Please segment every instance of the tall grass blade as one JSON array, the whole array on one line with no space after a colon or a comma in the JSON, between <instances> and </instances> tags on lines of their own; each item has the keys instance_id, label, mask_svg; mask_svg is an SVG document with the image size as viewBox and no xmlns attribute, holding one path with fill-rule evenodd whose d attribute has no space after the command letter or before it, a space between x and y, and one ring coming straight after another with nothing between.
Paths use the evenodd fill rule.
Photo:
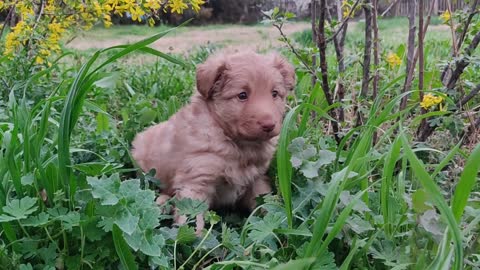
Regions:
<instances>
[{"instance_id":1,"label":"tall grass blade","mask_svg":"<svg viewBox=\"0 0 480 270\"><path fill-rule=\"evenodd\" d=\"M116 252L120 259L122 266L126 269L130 270L134 270L138 269L138 268L135 262L133 254L132 254L128 245L124 239L122 230L115 224L114 223L112 230L112 235Z\"/></svg>"},{"instance_id":2,"label":"tall grass blade","mask_svg":"<svg viewBox=\"0 0 480 270\"><path fill-rule=\"evenodd\" d=\"M469 158L468 158L465 166L455 190L452 201L452 210L454 215L457 222L459 222L473 188L477 181L477 175L480 168L480 144L478 144L472 152Z\"/></svg>"},{"instance_id":3,"label":"tall grass blade","mask_svg":"<svg viewBox=\"0 0 480 270\"><path fill-rule=\"evenodd\" d=\"M416 157L409 144L404 134L402 134L401 137L406 156L416 177L420 182L432 199L435 206L439 209L441 214L447 222L448 227L451 234L455 250L455 263L453 268L458 270L463 269L463 256L462 235L455 217L452 210L448 206L439 188L435 183L432 178L427 172L423 163Z\"/></svg>"}]
</instances>

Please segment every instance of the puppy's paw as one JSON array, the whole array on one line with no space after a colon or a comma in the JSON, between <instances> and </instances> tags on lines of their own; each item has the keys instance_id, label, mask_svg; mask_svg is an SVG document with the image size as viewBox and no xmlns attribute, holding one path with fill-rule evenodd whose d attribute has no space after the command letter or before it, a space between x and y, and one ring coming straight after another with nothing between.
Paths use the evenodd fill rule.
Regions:
<instances>
[{"instance_id":1,"label":"puppy's paw","mask_svg":"<svg viewBox=\"0 0 480 270\"><path fill-rule=\"evenodd\" d=\"M204 228L205 224L205 223L204 219L203 214L198 214L196 217L196 232L195 232L198 237L200 237L202 236L202 232Z\"/></svg>"},{"instance_id":2,"label":"puppy's paw","mask_svg":"<svg viewBox=\"0 0 480 270\"><path fill-rule=\"evenodd\" d=\"M157 205L161 206L165 204L171 197L169 195L165 194L161 194L157 197L156 201Z\"/></svg>"}]
</instances>

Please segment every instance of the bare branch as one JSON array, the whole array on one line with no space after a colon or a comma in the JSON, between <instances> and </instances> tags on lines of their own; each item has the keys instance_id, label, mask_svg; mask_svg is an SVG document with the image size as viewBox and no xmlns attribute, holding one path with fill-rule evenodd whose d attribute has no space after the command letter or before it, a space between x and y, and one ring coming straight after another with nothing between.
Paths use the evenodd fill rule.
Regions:
<instances>
[{"instance_id":1,"label":"bare branch","mask_svg":"<svg viewBox=\"0 0 480 270\"><path fill-rule=\"evenodd\" d=\"M347 31L343 28L346 28L346 25L351 17L354 11L358 5L360 1L361 0L355 0L357 1L353 4L351 9L348 14L345 18L343 18L342 22L339 28L333 33L331 37L326 40L326 43L328 43L335 39L340 32L345 32Z\"/></svg>"},{"instance_id":2,"label":"bare branch","mask_svg":"<svg viewBox=\"0 0 480 270\"><path fill-rule=\"evenodd\" d=\"M457 103L457 107L461 108L462 107L466 104L479 93L480 89L480 84L473 87L475 88L471 90L469 94L464 97Z\"/></svg>"},{"instance_id":3,"label":"bare branch","mask_svg":"<svg viewBox=\"0 0 480 270\"><path fill-rule=\"evenodd\" d=\"M463 30L458 39L457 44L457 48L461 48L462 44L465 39L466 35L468 32L469 27L473 18L477 13L476 8L477 10L477 6L480 1L480 0L474 0L470 8L470 12L468 17L463 27Z\"/></svg>"},{"instance_id":4,"label":"bare branch","mask_svg":"<svg viewBox=\"0 0 480 270\"><path fill-rule=\"evenodd\" d=\"M455 68L448 79L448 81L445 86L449 89L453 89L457 83L458 80L466 67L470 64L470 60L469 59L470 57L478 46L480 42L480 32L477 32L475 36L473 38L469 46L465 49L464 56L456 62Z\"/></svg>"},{"instance_id":5,"label":"bare branch","mask_svg":"<svg viewBox=\"0 0 480 270\"><path fill-rule=\"evenodd\" d=\"M397 0L393 1L390 5L381 15L382 18L395 4L398 4L396 3L400 0Z\"/></svg>"},{"instance_id":6,"label":"bare branch","mask_svg":"<svg viewBox=\"0 0 480 270\"><path fill-rule=\"evenodd\" d=\"M413 79L413 71L415 67L414 61L415 39L416 26L415 25L415 18L416 8L415 10L416 1L409 1L409 17L408 15L409 22L409 29L407 51L407 62L406 69L407 77L406 77L402 93L406 93L406 92L410 91ZM402 98L400 106L400 111L406 108L408 98L408 94Z\"/></svg>"},{"instance_id":7,"label":"bare branch","mask_svg":"<svg viewBox=\"0 0 480 270\"><path fill-rule=\"evenodd\" d=\"M320 12L319 17L319 23L317 35L317 46L319 49L320 59L321 79L321 83L325 97L329 105L333 103L332 98L330 91L328 79L328 70L326 54L327 45L326 40L325 30L326 10L326 0L320 0L320 4L319 9ZM339 142L338 132L339 130L337 121L331 121L332 127L336 141ZM330 110L330 114L332 118L336 119L336 114L335 110Z\"/></svg>"}]
</instances>

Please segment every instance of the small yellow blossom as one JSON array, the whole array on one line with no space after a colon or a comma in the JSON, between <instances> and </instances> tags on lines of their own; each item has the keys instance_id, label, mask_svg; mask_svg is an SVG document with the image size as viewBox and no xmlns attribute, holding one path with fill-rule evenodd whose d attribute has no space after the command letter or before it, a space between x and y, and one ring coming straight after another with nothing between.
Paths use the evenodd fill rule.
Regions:
<instances>
[{"instance_id":1,"label":"small yellow blossom","mask_svg":"<svg viewBox=\"0 0 480 270\"><path fill-rule=\"evenodd\" d=\"M424 95L422 102L420 102L420 106L425 109L428 110L429 108L442 103L444 99L442 98L444 97L436 96L433 95L429 93Z\"/></svg>"},{"instance_id":2,"label":"small yellow blossom","mask_svg":"<svg viewBox=\"0 0 480 270\"><path fill-rule=\"evenodd\" d=\"M149 18L148 21L149 26L152 27L155 25L155 20L153 18Z\"/></svg>"},{"instance_id":3,"label":"small yellow blossom","mask_svg":"<svg viewBox=\"0 0 480 270\"><path fill-rule=\"evenodd\" d=\"M193 10L198 13L200 9L200 6L204 4L206 2L203 0L191 0L191 5Z\"/></svg>"},{"instance_id":4,"label":"small yellow blossom","mask_svg":"<svg viewBox=\"0 0 480 270\"><path fill-rule=\"evenodd\" d=\"M105 27L108 28L112 25L111 18L111 16L107 14L105 14L103 18L103 22Z\"/></svg>"},{"instance_id":5,"label":"small yellow blossom","mask_svg":"<svg viewBox=\"0 0 480 270\"><path fill-rule=\"evenodd\" d=\"M129 10L131 11L132 19L133 21L137 21L141 22L142 21L142 17L145 13L141 7L137 6Z\"/></svg>"},{"instance_id":6,"label":"small yellow blossom","mask_svg":"<svg viewBox=\"0 0 480 270\"><path fill-rule=\"evenodd\" d=\"M451 18L451 14L447 9L445 12L444 10L444 14L443 12L440 16L442 19L444 23L444 24L448 24L450 22Z\"/></svg>"},{"instance_id":7,"label":"small yellow blossom","mask_svg":"<svg viewBox=\"0 0 480 270\"><path fill-rule=\"evenodd\" d=\"M160 0L146 0L144 6L146 8L153 9L151 10L156 10L160 9L161 5L160 4Z\"/></svg>"},{"instance_id":8,"label":"small yellow blossom","mask_svg":"<svg viewBox=\"0 0 480 270\"><path fill-rule=\"evenodd\" d=\"M345 19L350 13L350 18L353 18L354 16L355 10L352 11L352 4L347 0L343 0L341 5L343 16Z\"/></svg>"},{"instance_id":9,"label":"small yellow blossom","mask_svg":"<svg viewBox=\"0 0 480 270\"><path fill-rule=\"evenodd\" d=\"M402 61L399 56L395 53L389 53L386 60L391 68L393 68L397 66L401 65Z\"/></svg>"},{"instance_id":10,"label":"small yellow blossom","mask_svg":"<svg viewBox=\"0 0 480 270\"><path fill-rule=\"evenodd\" d=\"M43 64L44 62L43 58L39 57L41 56L36 56L35 61L36 64L39 65Z\"/></svg>"},{"instance_id":11,"label":"small yellow blossom","mask_svg":"<svg viewBox=\"0 0 480 270\"><path fill-rule=\"evenodd\" d=\"M183 14L183 11L188 8L188 5L183 2L183 0L170 0L169 2L169 6L171 10L172 14L173 13Z\"/></svg>"}]
</instances>

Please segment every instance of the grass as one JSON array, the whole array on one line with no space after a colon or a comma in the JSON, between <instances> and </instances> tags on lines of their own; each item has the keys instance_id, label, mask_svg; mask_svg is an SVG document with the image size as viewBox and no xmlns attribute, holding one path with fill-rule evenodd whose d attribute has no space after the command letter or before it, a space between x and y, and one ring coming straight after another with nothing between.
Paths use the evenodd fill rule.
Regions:
<instances>
[{"instance_id":1,"label":"grass","mask_svg":"<svg viewBox=\"0 0 480 270\"><path fill-rule=\"evenodd\" d=\"M352 111L362 67L357 59L362 41L362 22L350 27L346 58L350 60L346 74L336 74L334 54L329 54L330 77L332 81L341 75L347 87L347 96L344 101L327 106L319 85L311 86L311 79L291 53L283 52L297 67L297 83L295 98L290 98L271 172L279 191L259 199L262 203L246 217L226 212L220 217L200 202L185 200L175 203L189 218L185 226L171 227L172 217L164 214L171 208L171 202L159 207L153 202L159 187L151 173L141 173L134 165L129 153L130 143L135 134L151 124L165 121L187 102L195 84L194 66L202 62L214 51L214 47L201 48L187 57L171 56L143 47L163 37L162 28L150 29L155 35L130 45L106 49L94 53L72 51L50 67L40 71L4 58L0 60L0 198L0 265L7 269L39 269L56 267L70 269L148 269L402 269L478 269L479 243L475 239L479 232L478 175L480 160L480 146L466 150L454 135L439 144L434 140L421 144L414 141L415 130L421 119L415 80L407 108L399 111L399 103L404 94L398 92L404 79L404 56L402 66L393 69L383 60L378 68L382 79L379 94L361 106L367 122L354 128ZM448 60L450 48L448 44L449 32L434 26L427 38L427 57L426 74L431 74L428 85L435 94L450 94L440 87L437 62ZM380 20L383 55L393 50L401 53L406 35L405 19ZM346 122L340 123L343 137L338 145L328 131L329 111L341 106L346 110ZM140 35L150 35L142 26L121 27L108 30L94 29L89 38L121 36L132 31ZM158 61L136 66L121 59L134 52L157 57ZM194 234L194 217L202 211L205 215L208 228L200 238ZM301 54L308 55L308 32L295 34ZM477 81L475 72L467 70L465 80ZM445 101L445 106L455 104L453 96ZM449 127L439 127L439 133L449 133ZM437 110L434 115L445 117L443 112Z\"/></svg>"}]
</instances>

